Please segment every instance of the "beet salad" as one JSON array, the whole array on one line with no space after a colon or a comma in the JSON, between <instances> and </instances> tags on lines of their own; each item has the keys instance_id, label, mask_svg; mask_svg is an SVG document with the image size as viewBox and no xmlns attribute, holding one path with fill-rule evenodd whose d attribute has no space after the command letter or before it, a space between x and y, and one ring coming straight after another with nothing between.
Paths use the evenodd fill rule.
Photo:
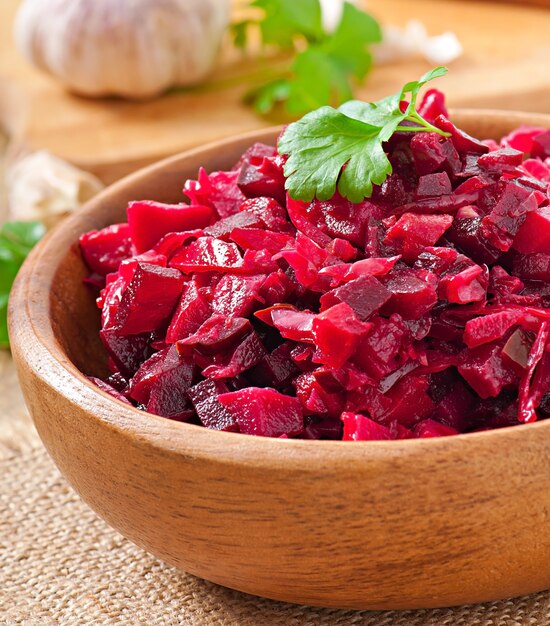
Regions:
<instances>
[{"instance_id":1,"label":"beet salad","mask_svg":"<svg viewBox=\"0 0 550 626\"><path fill-rule=\"evenodd\" d=\"M443 436L515 425L550 417L550 129L522 127L497 141L472 138L450 120L441 93L433 88L417 99L420 87L445 72L440 67L376 104L353 101L338 109L324 106L285 128L276 146L253 144L229 171L198 172L197 180L182 181L189 203L168 205L140 198L128 205L128 222L83 234L79 248L91 273L86 282L100 291L101 339L108 354L109 377L93 382L120 400L152 414L216 429L272 437L311 439L375 440Z\"/></svg>"}]
</instances>

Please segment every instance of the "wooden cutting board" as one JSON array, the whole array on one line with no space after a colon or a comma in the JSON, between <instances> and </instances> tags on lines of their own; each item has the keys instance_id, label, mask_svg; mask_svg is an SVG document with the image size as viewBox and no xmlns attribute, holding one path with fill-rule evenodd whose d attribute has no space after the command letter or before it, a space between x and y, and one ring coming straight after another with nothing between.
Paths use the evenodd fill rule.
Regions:
<instances>
[{"instance_id":1,"label":"wooden cutting board","mask_svg":"<svg viewBox=\"0 0 550 626\"><path fill-rule=\"evenodd\" d=\"M250 72L250 61L244 61L227 44L222 55L223 60L209 84L189 91L169 94L150 102L135 103L116 100L88 100L69 94L52 79L36 71L20 58L12 42L11 30L18 0L0 0L0 118L12 136L32 149L46 148L64 158L96 174L107 183L140 166L170 154L229 135L271 124L278 120L261 119L243 105L241 99L247 84L234 84L234 78ZM381 22L403 25L411 18L421 18L431 35L452 29L464 45L465 54L452 64L450 76L440 83L452 106L517 109L550 112L550 75L547 68L550 55L550 11L519 4L514 5L466 0L369 0L368 6ZM429 68L428 63L416 59L375 68L359 95L372 100L396 91L404 81L418 76Z\"/></svg>"}]
</instances>

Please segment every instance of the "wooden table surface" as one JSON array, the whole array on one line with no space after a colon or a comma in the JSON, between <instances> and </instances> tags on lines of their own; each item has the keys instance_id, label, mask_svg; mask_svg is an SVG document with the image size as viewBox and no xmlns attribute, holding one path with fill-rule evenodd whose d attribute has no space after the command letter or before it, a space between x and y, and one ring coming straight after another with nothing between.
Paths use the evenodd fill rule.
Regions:
<instances>
[{"instance_id":1,"label":"wooden table surface","mask_svg":"<svg viewBox=\"0 0 550 626\"><path fill-rule=\"evenodd\" d=\"M175 152L225 136L271 124L272 120L261 119L243 105L241 100L246 84L230 84L234 78L250 71L250 64L226 46L221 64L210 84L191 90L170 94L150 102L135 103L116 100L89 100L70 95L52 79L38 72L20 58L12 42L11 31L18 0L0 0L0 117L13 133L23 138L31 148L47 148L60 156L94 172L106 181L111 181L139 166ZM520 3L515 4L458 0L368 0L369 9L383 23L402 25L415 16L423 21L432 35L451 29L455 31L465 48L464 56L452 64L450 76L440 83L453 106L519 109L550 112L550 76L548 72L550 53L550 11ZM424 61L416 59L375 68L359 95L372 100L397 90L404 81L418 76L430 66Z\"/></svg>"}]
</instances>

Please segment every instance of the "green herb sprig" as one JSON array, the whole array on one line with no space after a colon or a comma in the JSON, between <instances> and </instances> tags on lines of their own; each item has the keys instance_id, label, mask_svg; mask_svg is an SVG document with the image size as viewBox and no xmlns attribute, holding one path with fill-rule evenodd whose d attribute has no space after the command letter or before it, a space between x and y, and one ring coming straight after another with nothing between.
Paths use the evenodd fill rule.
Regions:
<instances>
[{"instance_id":1,"label":"green herb sprig","mask_svg":"<svg viewBox=\"0 0 550 626\"><path fill-rule=\"evenodd\" d=\"M419 91L427 82L446 74L448 68L438 67L423 75L419 80L407 83L398 93L373 103L349 101L337 109L325 106L313 111L288 126L279 141L278 147L279 153L289 155L283 172L287 178L286 186L291 198L306 201L331 199L337 188L342 196L356 203L372 195L373 185L381 185L392 172L392 166L382 146L395 132L433 132L446 137L450 135L432 125L416 111L416 102ZM402 103L409 96L408 105L402 110Z\"/></svg>"},{"instance_id":2,"label":"green herb sprig","mask_svg":"<svg viewBox=\"0 0 550 626\"><path fill-rule=\"evenodd\" d=\"M252 0L250 6L259 11L261 18L241 21L232 25L234 42L237 47L246 48L251 27L258 29L263 47L292 54L287 68L269 82L249 91L248 98L259 113L266 114L281 102L289 114L299 115L326 104L338 105L353 97L353 81L362 82L370 70L372 59L369 46L382 40L380 26L374 18L349 2L344 2L341 20L333 33L327 33L323 27L320 0Z\"/></svg>"},{"instance_id":3,"label":"green herb sprig","mask_svg":"<svg viewBox=\"0 0 550 626\"><path fill-rule=\"evenodd\" d=\"M0 348L9 348L9 342L7 326L7 308L9 295L16 276L23 262L31 250L44 234L46 228L39 222L9 222L4 224L0 230Z\"/></svg>"}]
</instances>

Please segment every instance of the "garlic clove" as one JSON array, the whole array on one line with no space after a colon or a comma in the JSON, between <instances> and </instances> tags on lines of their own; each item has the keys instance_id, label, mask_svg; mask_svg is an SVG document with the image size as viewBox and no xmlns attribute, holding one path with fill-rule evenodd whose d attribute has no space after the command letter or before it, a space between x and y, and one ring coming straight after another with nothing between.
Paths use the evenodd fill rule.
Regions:
<instances>
[{"instance_id":1,"label":"garlic clove","mask_svg":"<svg viewBox=\"0 0 550 626\"><path fill-rule=\"evenodd\" d=\"M40 221L50 228L68 213L77 209L102 189L103 185L95 176L81 170L45 151L39 151L26 156L12 164L6 172L6 184L10 219L26 221Z\"/></svg>"},{"instance_id":2,"label":"garlic clove","mask_svg":"<svg viewBox=\"0 0 550 626\"><path fill-rule=\"evenodd\" d=\"M389 62L416 56L422 57L433 64L448 64L462 55L463 48L455 33L448 31L438 36L429 36L424 24L418 20L414 19L408 22L404 29L393 25L387 25L383 27L383 39L381 43L373 47L375 61L380 63Z\"/></svg>"}]
</instances>

